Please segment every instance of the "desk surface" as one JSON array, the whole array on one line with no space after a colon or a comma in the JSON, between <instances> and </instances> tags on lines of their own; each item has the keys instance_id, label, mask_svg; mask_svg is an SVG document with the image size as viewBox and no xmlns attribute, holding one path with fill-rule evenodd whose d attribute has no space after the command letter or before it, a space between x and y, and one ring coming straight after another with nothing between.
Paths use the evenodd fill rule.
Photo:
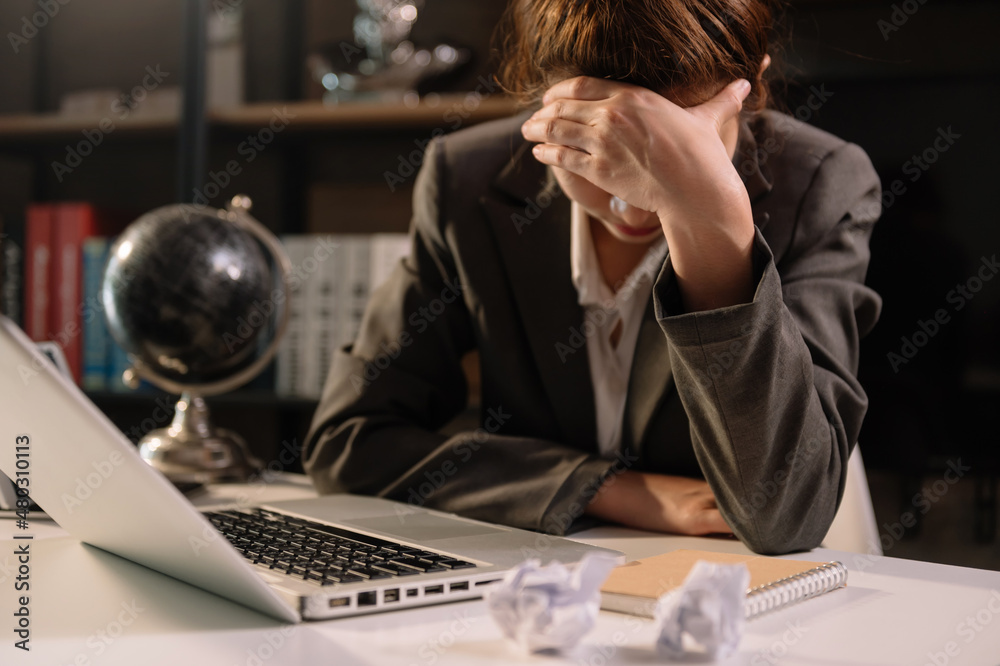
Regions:
<instances>
[{"instance_id":1,"label":"desk surface","mask_svg":"<svg viewBox=\"0 0 1000 666\"><path fill-rule=\"evenodd\" d=\"M32 652L15 649L12 618L16 605L16 564L13 521L0 519L0 665L127 665L242 666L390 664L413 666L512 664L524 663L588 665L660 663L652 648L655 630L651 621L603 611L593 632L570 654L525 656L505 644L481 600L293 626L283 625L255 612L72 539L55 525L32 520L31 602ZM883 664L1000 665L1000 573L820 549L788 558L825 561L839 558L850 570L849 587L749 622L738 654L720 663L763 665L788 664L875 666ZM664 536L611 527L589 530L573 537L583 541L624 551L633 559L682 547L748 553L737 541ZM201 505L230 501L253 502L312 496L312 490L303 480L285 476L279 484L215 488L192 500Z\"/></svg>"}]
</instances>

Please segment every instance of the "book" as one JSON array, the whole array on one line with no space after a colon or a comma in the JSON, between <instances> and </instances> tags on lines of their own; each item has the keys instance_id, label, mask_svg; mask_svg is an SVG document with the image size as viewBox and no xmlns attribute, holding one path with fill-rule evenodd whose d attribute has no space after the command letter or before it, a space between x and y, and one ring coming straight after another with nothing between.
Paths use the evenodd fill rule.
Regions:
<instances>
[{"instance_id":1,"label":"book","mask_svg":"<svg viewBox=\"0 0 1000 666\"><path fill-rule=\"evenodd\" d=\"M847 577L846 567L838 562L823 563L810 561L785 560L771 557L682 549L628 563L613 570L601 588L601 605L603 609L653 618L658 599L665 593L681 585L696 562L703 560L718 564L746 564L750 574L750 586L747 591L746 617L750 619L766 612L845 586Z\"/></svg>"},{"instance_id":2,"label":"book","mask_svg":"<svg viewBox=\"0 0 1000 666\"><path fill-rule=\"evenodd\" d=\"M83 353L82 388L91 391L102 391L108 388L108 374L110 335L107 326L101 294L104 270L110 245L110 238L103 236L93 236L84 241L82 247L83 293L82 331Z\"/></svg>"},{"instance_id":3,"label":"book","mask_svg":"<svg viewBox=\"0 0 1000 666\"><path fill-rule=\"evenodd\" d=\"M373 291L384 283L400 264L403 259L409 255L411 241L409 235L405 233L378 233L371 236L371 257L369 283L370 281L369 292Z\"/></svg>"},{"instance_id":4,"label":"book","mask_svg":"<svg viewBox=\"0 0 1000 666\"><path fill-rule=\"evenodd\" d=\"M82 241L93 233L94 222L92 211L84 208L85 204L55 203L53 218L52 255L50 286L49 338L57 342L63 351L74 382L79 385L82 380L82 337L81 318L77 309L82 301Z\"/></svg>"},{"instance_id":5,"label":"book","mask_svg":"<svg viewBox=\"0 0 1000 666\"><path fill-rule=\"evenodd\" d=\"M304 385L303 370L303 344L305 321L305 283L302 271L309 247L305 236L288 235L281 238L292 266L292 272L287 299L287 306L289 310L289 321L283 337L279 344L276 356L275 390L278 395L301 397L301 390Z\"/></svg>"},{"instance_id":6,"label":"book","mask_svg":"<svg viewBox=\"0 0 1000 666\"><path fill-rule=\"evenodd\" d=\"M26 209L25 253L24 262L25 268L23 320L25 332L35 341L43 341L47 339L50 326L50 268L52 253L53 216L54 210L51 204L33 203Z\"/></svg>"},{"instance_id":7,"label":"book","mask_svg":"<svg viewBox=\"0 0 1000 666\"><path fill-rule=\"evenodd\" d=\"M347 267L347 273L341 288L343 299L341 309L342 325L339 337L334 346L335 348L354 343L360 331L361 324L371 291L370 283L372 270L373 239L367 235L354 235L346 238ZM329 352L329 360L332 361L332 348Z\"/></svg>"},{"instance_id":8,"label":"book","mask_svg":"<svg viewBox=\"0 0 1000 666\"><path fill-rule=\"evenodd\" d=\"M9 214L4 216L0 246L2 253L2 289L0 289L0 311L19 326L24 327L23 313L25 244L25 230L23 216L19 215L15 217Z\"/></svg>"},{"instance_id":9,"label":"book","mask_svg":"<svg viewBox=\"0 0 1000 666\"><path fill-rule=\"evenodd\" d=\"M305 320L302 349L302 371L299 375L302 381L297 394L310 399L319 399L332 358L331 351L339 340L343 323L345 285L347 281L346 243L343 237L333 240L333 236L327 236L329 254L319 253L324 259L316 261L316 267L305 279ZM316 260L317 236L305 236L309 241L308 257Z\"/></svg>"},{"instance_id":10,"label":"book","mask_svg":"<svg viewBox=\"0 0 1000 666\"><path fill-rule=\"evenodd\" d=\"M365 310L374 290L400 263L402 258L408 254L410 241L407 234L345 234L309 234L284 236L282 240L293 266L293 276L289 300L290 316L289 325L278 349L274 386L277 394L312 399L319 398L336 349L353 342L359 333Z\"/></svg>"},{"instance_id":11,"label":"book","mask_svg":"<svg viewBox=\"0 0 1000 666\"><path fill-rule=\"evenodd\" d=\"M52 222L52 246L49 299L50 303L48 337L58 343L63 351L75 382L81 385L83 370L83 328L84 324L83 287L83 243L92 236L115 234L123 228L125 219L121 214L97 207L90 202L62 202L54 204Z\"/></svg>"},{"instance_id":12,"label":"book","mask_svg":"<svg viewBox=\"0 0 1000 666\"><path fill-rule=\"evenodd\" d=\"M0 311L18 326L24 328L24 289L26 241L25 234L25 213L35 189L36 164L32 161L9 155L0 155L0 261L2 265L0 276Z\"/></svg>"}]
</instances>

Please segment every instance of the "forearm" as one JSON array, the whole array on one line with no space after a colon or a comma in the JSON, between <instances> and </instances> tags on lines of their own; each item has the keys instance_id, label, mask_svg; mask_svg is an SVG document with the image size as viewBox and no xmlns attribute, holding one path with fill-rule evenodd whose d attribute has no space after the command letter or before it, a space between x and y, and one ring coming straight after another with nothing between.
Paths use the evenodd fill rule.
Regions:
<instances>
[{"instance_id":1,"label":"forearm","mask_svg":"<svg viewBox=\"0 0 1000 666\"><path fill-rule=\"evenodd\" d=\"M718 510L712 491L703 480L633 471L626 472L607 478L587 508L588 515L632 527L653 531L692 535L732 532Z\"/></svg>"},{"instance_id":2,"label":"forearm","mask_svg":"<svg viewBox=\"0 0 1000 666\"><path fill-rule=\"evenodd\" d=\"M754 228L748 200L744 206L735 206L729 219L661 221L670 251L671 260L684 308L687 312L705 311L749 302L753 297L755 284L753 279L752 252L754 237ZM747 199L744 191L741 199Z\"/></svg>"},{"instance_id":3,"label":"forearm","mask_svg":"<svg viewBox=\"0 0 1000 666\"><path fill-rule=\"evenodd\" d=\"M381 415L351 416L348 410L318 423L307 442L306 468L320 492L350 492L370 494L510 526L561 534L583 513L587 503L610 474L615 463L551 441L534 438L504 435L481 428L446 437L398 416Z\"/></svg>"},{"instance_id":4,"label":"forearm","mask_svg":"<svg viewBox=\"0 0 1000 666\"><path fill-rule=\"evenodd\" d=\"M826 384L817 388L812 373L804 370L803 358L791 350L771 355L759 353L760 347L747 342L743 348L729 345L707 345L691 355L712 358L713 371L732 358L729 368L716 371L717 376L705 381L706 374L693 366L703 366L703 361L683 360L683 350L671 355L679 394L691 421L692 443L723 515L740 538L757 552L776 553L809 549L820 544L836 512L847 461L865 405L862 396L849 394ZM772 364L771 376L754 368L766 361ZM739 358L740 353L759 356L753 363ZM738 382L742 385L735 391L725 385Z\"/></svg>"},{"instance_id":5,"label":"forearm","mask_svg":"<svg viewBox=\"0 0 1000 666\"><path fill-rule=\"evenodd\" d=\"M615 477L607 479L594 496L586 508L586 514L611 522L642 527L651 522L650 515L662 510L662 502L650 490L643 473L627 471ZM647 529L657 529L651 524Z\"/></svg>"},{"instance_id":6,"label":"forearm","mask_svg":"<svg viewBox=\"0 0 1000 666\"><path fill-rule=\"evenodd\" d=\"M690 421L692 440L705 477L714 491L723 515L743 541L760 552L779 552L818 546L835 514L847 458L856 438L867 402L851 371L829 350L809 347L800 325L783 302L780 281L769 254L756 260L764 263L753 303L702 313L680 313L676 285L659 285L658 319L671 344L671 365L677 389ZM822 292L817 292L811 305L843 331L855 326L851 312L836 312L854 301L847 286L824 305Z\"/></svg>"}]
</instances>

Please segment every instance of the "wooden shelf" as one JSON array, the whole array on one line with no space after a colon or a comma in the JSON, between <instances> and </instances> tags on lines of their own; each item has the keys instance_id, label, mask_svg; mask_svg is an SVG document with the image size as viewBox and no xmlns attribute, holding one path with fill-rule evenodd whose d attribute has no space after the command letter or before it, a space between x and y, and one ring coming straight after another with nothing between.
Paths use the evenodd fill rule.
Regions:
<instances>
[{"instance_id":1,"label":"wooden shelf","mask_svg":"<svg viewBox=\"0 0 1000 666\"><path fill-rule=\"evenodd\" d=\"M69 116L53 113L48 114L0 115L0 140L7 142L32 142L69 137L79 137L83 131L99 131L103 128L103 135L113 135L119 133L136 134L168 134L177 130L178 118L174 115L131 116L122 120L113 115L95 116Z\"/></svg>"},{"instance_id":2,"label":"wooden shelf","mask_svg":"<svg viewBox=\"0 0 1000 666\"><path fill-rule=\"evenodd\" d=\"M468 94L451 94L427 98L412 106L371 102L360 102L329 105L318 102L272 103L256 104L211 112L208 117L212 126L236 129L255 130L267 126L278 112L287 113L291 120L288 126L289 131L360 129L413 129L439 127L448 130L467 125L508 116L518 112L518 106L512 98L496 95L482 98L471 92Z\"/></svg>"},{"instance_id":3,"label":"wooden shelf","mask_svg":"<svg viewBox=\"0 0 1000 666\"><path fill-rule=\"evenodd\" d=\"M251 406L296 411L314 410L319 402L315 399L284 396L279 396L272 391L245 389L206 397L205 399L209 406ZM86 391L88 397L99 406L118 406L147 405L159 399L164 399L173 404L179 396L159 391L132 391L128 392Z\"/></svg>"},{"instance_id":4,"label":"wooden shelf","mask_svg":"<svg viewBox=\"0 0 1000 666\"><path fill-rule=\"evenodd\" d=\"M512 98L497 95L479 98L475 93L426 97L415 105L364 102L327 105L320 102L277 102L254 104L228 109L215 110L209 113L210 128L255 131L266 127L275 119L281 120L283 113L289 119L287 127L290 132L355 129L415 129L439 127L446 130L511 115L519 110ZM105 128L105 135L140 135L171 134L177 131L178 119L175 115L131 116L122 120L113 115L97 116L67 116L53 113L32 115L0 115L0 141L11 143L29 143L80 136L82 132Z\"/></svg>"}]
</instances>

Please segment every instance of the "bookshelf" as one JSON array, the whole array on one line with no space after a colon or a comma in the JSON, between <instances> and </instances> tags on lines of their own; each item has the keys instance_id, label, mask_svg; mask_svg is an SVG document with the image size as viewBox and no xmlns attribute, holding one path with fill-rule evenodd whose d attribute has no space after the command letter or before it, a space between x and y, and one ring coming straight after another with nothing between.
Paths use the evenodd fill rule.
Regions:
<instances>
[{"instance_id":1,"label":"bookshelf","mask_svg":"<svg viewBox=\"0 0 1000 666\"><path fill-rule=\"evenodd\" d=\"M428 140L434 130L451 131L457 117L462 127L515 113L516 104L500 96L469 97L464 91L425 96L416 104L351 103L331 106L301 98L301 51L305 48L306 12L323 12L323 1L293 0L282 7L257 0L244 1L247 38L258 40L246 55L248 101L242 106L205 110L199 120L206 130L203 141L205 182L228 163L242 140L268 126L277 109L294 118L254 160L241 161L241 176L207 202L219 208L235 193L249 193L255 203L252 214L277 234L402 231L408 226L411 181L388 196L382 173L395 167L396 155L413 151L413 141ZM15 193L0 186L0 211L6 218L30 201L89 201L140 213L177 201L178 164L190 164L190 151L177 151L188 131L183 113L134 113L125 118L105 114L66 115L52 111L62 93L102 84L128 89L139 63L161 63L173 84L185 85L187 61L182 56L182 34L192 21L183 11L173 0L154 0L144 16L106 0L88 0L64 8L63 17L15 58L0 62L0 86L16 92L19 87L28 94L14 109L9 96L0 110L0 162L15 164L23 180ZM281 396L253 385L207 399L216 425L243 433L254 453L264 461L272 460L274 451L289 442L302 442L316 404L314 399ZM130 393L92 391L87 394L128 435L169 424L161 407L177 398L155 390ZM67 149L110 120L114 128L70 176L60 178L50 165L63 159ZM15 23L21 14L33 12L33 4L17 0L0 8L0 17ZM133 21L164 24L160 31L117 37ZM318 219L315 210L328 202L333 195L345 213ZM90 53L93 44L108 40L114 28L116 60L109 60L105 49ZM96 15L104 5L115 10L106 22ZM106 80L95 74L103 68ZM275 74L278 83L265 82Z\"/></svg>"},{"instance_id":2,"label":"bookshelf","mask_svg":"<svg viewBox=\"0 0 1000 666\"><path fill-rule=\"evenodd\" d=\"M316 102L264 103L210 112L207 117L212 148L226 150L231 135L239 137L267 125L277 104L296 118L273 150L264 155L269 161L259 173L247 173L250 178L263 181L280 166L302 159L309 160L334 148L346 134L376 143L380 137L386 145L381 150L390 157L384 164L392 166L396 143L407 147L411 141L427 138L435 128L448 126L445 114L468 100L464 94L450 94L414 105L365 104L329 106ZM317 400L282 396L270 391L246 388L207 399L217 426L252 434L251 448L264 460L270 459L259 442L302 441ZM102 117L66 117L55 114L21 114L0 116L0 153L44 163L48 156L99 123ZM361 199L378 196L384 203L370 206L353 200L344 206L355 220L365 207L375 210L377 219L360 224L333 224L323 228L302 218L275 224L255 209L253 213L279 233L318 231L405 230L408 223L409 188L386 199L384 183L372 171L367 181L334 188L335 196L345 188L357 193ZM132 118L116 123L115 131L104 138L109 148L128 153L148 149L167 150L176 137L180 120L175 116ZM157 405L169 397L160 391L127 393L97 391L87 395L127 433L147 420ZM463 126L511 115L518 109L512 99L479 99L463 120ZM324 198L323 180L289 184L279 179L273 188L290 192L287 196L300 197L303 210L311 199ZM209 161L209 173L217 168L218 160ZM161 418L156 420L156 428L168 424ZM318 194L309 188L320 185Z\"/></svg>"}]
</instances>

